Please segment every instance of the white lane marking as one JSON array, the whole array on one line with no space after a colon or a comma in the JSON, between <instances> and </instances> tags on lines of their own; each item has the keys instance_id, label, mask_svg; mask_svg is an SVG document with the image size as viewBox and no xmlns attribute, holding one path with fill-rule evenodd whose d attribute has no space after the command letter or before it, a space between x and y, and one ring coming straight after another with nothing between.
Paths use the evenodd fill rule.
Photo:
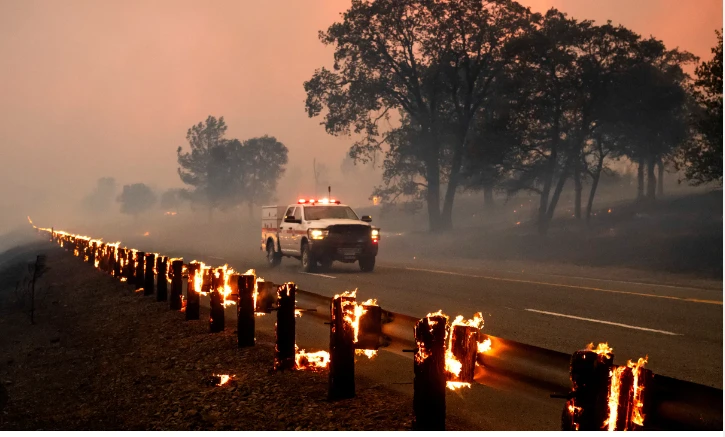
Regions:
<instances>
[{"instance_id":1,"label":"white lane marking","mask_svg":"<svg viewBox=\"0 0 725 437\"><path fill-rule=\"evenodd\" d=\"M332 279L336 279L336 277L328 275L317 273L299 272L297 273L300 273L310 275L318 276Z\"/></svg>"},{"instance_id":2,"label":"white lane marking","mask_svg":"<svg viewBox=\"0 0 725 437\"><path fill-rule=\"evenodd\" d=\"M570 315L551 312L533 309L524 309L527 311L543 314L567 318L592 322L616 326L632 329L638 330L658 333L675 336L679 336L683 334L681 334L660 330L623 324L619 323L588 318L581 317Z\"/></svg>"},{"instance_id":3,"label":"white lane marking","mask_svg":"<svg viewBox=\"0 0 725 437\"><path fill-rule=\"evenodd\" d=\"M722 301L709 300L690 298L685 298L673 296L652 294L648 293L641 293L607 289L574 285L553 283L519 279L505 278L480 275L467 274L463 273L438 270L414 268L406 266L405 270L420 271L466 277L511 282L532 284L559 287L606 292L656 298L676 300L690 302L702 303L719 305L723 305Z\"/></svg>"}]
</instances>

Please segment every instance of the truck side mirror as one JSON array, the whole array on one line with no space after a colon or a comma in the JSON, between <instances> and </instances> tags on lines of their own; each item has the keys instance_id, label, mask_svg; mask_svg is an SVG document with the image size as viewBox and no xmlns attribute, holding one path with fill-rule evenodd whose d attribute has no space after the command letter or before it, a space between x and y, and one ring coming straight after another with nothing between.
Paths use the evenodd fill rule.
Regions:
<instances>
[{"instance_id":1,"label":"truck side mirror","mask_svg":"<svg viewBox=\"0 0 725 437\"><path fill-rule=\"evenodd\" d=\"M362 216L361 220L365 222L372 222L372 217L369 215L364 215L366 216Z\"/></svg>"},{"instance_id":2,"label":"truck side mirror","mask_svg":"<svg viewBox=\"0 0 725 437\"><path fill-rule=\"evenodd\" d=\"M284 221L287 223L296 223L299 221L295 219L295 216L286 216Z\"/></svg>"}]
</instances>

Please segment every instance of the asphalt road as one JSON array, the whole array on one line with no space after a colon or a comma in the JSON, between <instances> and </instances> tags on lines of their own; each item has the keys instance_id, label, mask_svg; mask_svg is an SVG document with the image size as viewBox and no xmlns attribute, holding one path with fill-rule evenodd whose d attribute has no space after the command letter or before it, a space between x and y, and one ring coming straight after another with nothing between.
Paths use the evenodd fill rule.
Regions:
<instances>
[{"instance_id":1,"label":"asphalt road","mask_svg":"<svg viewBox=\"0 0 725 437\"><path fill-rule=\"evenodd\" d=\"M335 263L330 270L313 274L301 272L299 261L286 257L278 268L268 268L261 252L258 258L239 259L212 255L199 255L201 260L214 264L228 263L236 269L255 268L259 276L277 283L292 281L305 290L328 296L356 288L360 299L376 298L384 309L419 317L441 309L450 316L462 315L468 319L479 310L485 317L485 333L570 354L590 343L607 342L614 350L615 362L622 363L642 357L648 357L648 367L656 373L723 389L723 319L722 288L687 287L681 279L678 284L631 281L621 277L606 279L526 271L517 272L458 266L450 261L379 262L373 273L362 273L356 264Z\"/></svg>"}]
</instances>

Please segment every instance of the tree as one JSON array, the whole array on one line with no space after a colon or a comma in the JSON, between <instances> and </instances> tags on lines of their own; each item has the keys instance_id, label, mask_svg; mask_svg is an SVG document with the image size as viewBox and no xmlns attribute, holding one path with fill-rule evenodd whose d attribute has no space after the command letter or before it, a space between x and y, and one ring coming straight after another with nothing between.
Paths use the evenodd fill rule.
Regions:
<instances>
[{"instance_id":1,"label":"tree","mask_svg":"<svg viewBox=\"0 0 725 437\"><path fill-rule=\"evenodd\" d=\"M96 213L108 212L113 202L117 188L115 179L111 177L98 178L94 191L83 199L83 206L86 211Z\"/></svg>"},{"instance_id":2,"label":"tree","mask_svg":"<svg viewBox=\"0 0 725 437\"><path fill-rule=\"evenodd\" d=\"M177 159L179 164L178 173L183 183L192 186L191 196L194 201L206 204L209 209L210 214L213 209L219 207L225 196L228 186L224 178L219 175L219 167L223 165L227 151L222 149L226 142L224 138L227 128L224 117L217 119L210 115L205 122L201 122L188 129L186 137L190 147L190 152L182 153L182 147L177 148Z\"/></svg>"},{"instance_id":3,"label":"tree","mask_svg":"<svg viewBox=\"0 0 725 437\"><path fill-rule=\"evenodd\" d=\"M435 0L354 0L349 10L343 14L343 20L320 34L322 42L335 48L334 72L322 67L304 85L307 94L306 107L309 117L319 116L327 108L322 124L328 133L335 135L359 134L363 137L351 147L351 156L364 162L396 136L400 139L398 128L382 129L380 121L390 121L391 114L400 114L395 124L405 122L411 125L401 129L417 131L416 140L409 142L405 162L417 161L423 170L422 176L430 229L434 231L451 228L454 197L461 181L460 175L470 128L478 112L485 108L492 84L510 60L508 46L529 23L529 11L515 2L504 0L484 2L473 0L450 2ZM388 180L407 179L405 167L397 174L391 163L400 162L397 152L386 151ZM440 203L442 183L445 187L442 208ZM394 185L386 191L396 191Z\"/></svg>"},{"instance_id":4,"label":"tree","mask_svg":"<svg viewBox=\"0 0 725 437\"><path fill-rule=\"evenodd\" d=\"M253 207L263 200L271 200L276 190L278 182L284 173L288 158L288 148L274 137L266 136L252 138L244 141L241 151L241 157L244 167L242 171L243 178L242 185L245 200L248 205L250 217L253 216Z\"/></svg>"},{"instance_id":5,"label":"tree","mask_svg":"<svg viewBox=\"0 0 725 437\"><path fill-rule=\"evenodd\" d=\"M156 196L148 186L142 183L135 183L137 184L125 185L124 184L122 192L116 200L121 203L121 212L136 217L141 213L149 210L156 202Z\"/></svg>"},{"instance_id":6,"label":"tree","mask_svg":"<svg viewBox=\"0 0 725 437\"><path fill-rule=\"evenodd\" d=\"M183 204L183 202L187 200L188 194L185 189L177 188L173 188L167 190L163 192L160 198L160 207L166 210L174 210Z\"/></svg>"},{"instance_id":7,"label":"tree","mask_svg":"<svg viewBox=\"0 0 725 437\"><path fill-rule=\"evenodd\" d=\"M722 31L716 31L718 43L712 50L713 58L699 65L696 70L696 78L692 92L694 100L691 122L694 134L681 150L677 160L678 168L684 168L686 177L694 186L710 182L716 182L722 185L723 169L723 155L722 151L723 141L723 40Z\"/></svg>"}]
</instances>

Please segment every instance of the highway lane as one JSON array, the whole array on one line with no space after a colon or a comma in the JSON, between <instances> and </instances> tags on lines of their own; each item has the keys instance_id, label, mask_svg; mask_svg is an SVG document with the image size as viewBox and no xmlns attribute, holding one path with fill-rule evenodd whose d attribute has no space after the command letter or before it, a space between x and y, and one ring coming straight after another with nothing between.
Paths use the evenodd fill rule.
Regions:
<instances>
[{"instance_id":1,"label":"highway lane","mask_svg":"<svg viewBox=\"0 0 725 437\"><path fill-rule=\"evenodd\" d=\"M608 279L546 274L529 271L519 272L456 267L451 261L380 262L373 273L361 273L356 264L335 263L332 269L314 274L301 273L299 261L286 258L277 269L267 267L262 252L257 257L210 253L187 255L214 264L228 263L237 270L255 268L260 276L277 283L293 281L305 290L328 296L357 288L361 299L375 297L385 309L420 317L440 309L450 316L461 315L471 317L475 311L482 311L485 321L485 332L498 336L563 352L570 353L592 342L608 342L614 349L615 361L621 363L648 355L648 367L657 373L719 388L723 386L722 358L723 322L722 289L630 281L620 277Z\"/></svg>"}]
</instances>

